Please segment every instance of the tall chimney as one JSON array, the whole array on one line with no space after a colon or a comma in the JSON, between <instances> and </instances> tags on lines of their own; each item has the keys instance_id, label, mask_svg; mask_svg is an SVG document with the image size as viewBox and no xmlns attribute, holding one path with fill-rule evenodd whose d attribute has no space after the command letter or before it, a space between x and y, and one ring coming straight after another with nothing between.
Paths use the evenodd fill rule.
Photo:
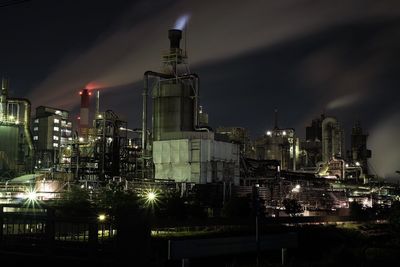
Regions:
<instances>
[{"instance_id":1,"label":"tall chimney","mask_svg":"<svg viewBox=\"0 0 400 267\"><path fill-rule=\"evenodd\" d=\"M98 116L100 112L99 108L100 102L99 104L100 98L100 93L98 89L96 92L96 112L95 116L97 117Z\"/></svg>"},{"instance_id":2,"label":"tall chimney","mask_svg":"<svg viewBox=\"0 0 400 267\"><path fill-rule=\"evenodd\" d=\"M277 130L279 129L278 124L278 109L275 109L274 112L274 129Z\"/></svg>"},{"instance_id":3,"label":"tall chimney","mask_svg":"<svg viewBox=\"0 0 400 267\"><path fill-rule=\"evenodd\" d=\"M8 79L3 77L2 80L1 89L1 93L0 95L3 96L8 97L9 81Z\"/></svg>"},{"instance_id":4,"label":"tall chimney","mask_svg":"<svg viewBox=\"0 0 400 267\"><path fill-rule=\"evenodd\" d=\"M180 41L182 37L182 31L177 29L170 29L168 33L168 37L170 40L170 48L173 49L179 49L180 47Z\"/></svg>"},{"instance_id":5,"label":"tall chimney","mask_svg":"<svg viewBox=\"0 0 400 267\"><path fill-rule=\"evenodd\" d=\"M7 120L7 103L8 93L9 83L8 79L3 77L2 80L1 88L0 93L0 120Z\"/></svg>"},{"instance_id":6,"label":"tall chimney","mask_svg":"<svg viewBox=\"0 0 400 267\"><path fill-rule=\"evenodd\" d=\"M88 89L83 89L80 93L81 97L80 116L79 129L80 127L80 135L83 137L87 137L88 133L89 123L89 96L90 94Z\"/></svg>"}]
</instances>

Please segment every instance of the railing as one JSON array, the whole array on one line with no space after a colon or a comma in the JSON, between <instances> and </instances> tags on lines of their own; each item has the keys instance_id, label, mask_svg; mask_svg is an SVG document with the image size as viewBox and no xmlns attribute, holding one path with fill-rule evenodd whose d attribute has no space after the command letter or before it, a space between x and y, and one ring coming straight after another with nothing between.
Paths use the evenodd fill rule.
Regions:
<instances>
[{"instance_id":1,"label":"railing","mask_svg":"<svg viewBox=\"0 0 400 267\"><path fill-rule=\"evenodd\" d=\"M111 241L116 235L116 230L111 222L106 221L102 222L96 218L90 217L79 217L71 218L55 216L55 210L51 208L23 208L19 206L0 206L0 241L0 246L5 246L9 243L17 243L32 242L37 245L44 244L52 244L56 243L60 245L67 243L86 243L95 247L103 244L107 241Z\"/></svg>"}]
</instances>

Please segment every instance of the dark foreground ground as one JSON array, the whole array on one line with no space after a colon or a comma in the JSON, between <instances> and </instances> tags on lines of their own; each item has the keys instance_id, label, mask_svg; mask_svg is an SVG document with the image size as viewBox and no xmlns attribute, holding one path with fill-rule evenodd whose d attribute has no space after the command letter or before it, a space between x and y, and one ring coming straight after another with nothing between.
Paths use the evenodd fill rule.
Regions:
<instances>
[{"instance_id":1,"label":"dark foreground ground","mask_svg":"<svg viewBox=\"0 0 400 267\"><path fill-rule=\"evenodd\" d=\"M397 266L400 261L400 231L393 229L387 224L378 224L364 223L360 224L348 223L340 225L315 225L293 226L270 226L262 228L262 234L282 232L297 232L299 239L299 248L288 250L287 266ZM150 251L145 252L134 249L116 250L112 243L94 251L74 244L69 247L58 247L42 249L34 245L27 244L4 247L0 252L1 266L16 266L20 264L29 264L29 266L169 266L182 266L180 261L167 261L167 240L173 238L177 239L194 238L189 233L181 236L177 235L171 236L156 236L152 238ZM190 267L205 266L256 266L257 254L243 254L190 260ZM281 250L261 252L259 256L259 266L281 266ZM210 238L249 234L250 230L233 230L220 232L196 233L195 238ZM140 258L144 259L141 263Z\"/></svg>"}]
</instances>

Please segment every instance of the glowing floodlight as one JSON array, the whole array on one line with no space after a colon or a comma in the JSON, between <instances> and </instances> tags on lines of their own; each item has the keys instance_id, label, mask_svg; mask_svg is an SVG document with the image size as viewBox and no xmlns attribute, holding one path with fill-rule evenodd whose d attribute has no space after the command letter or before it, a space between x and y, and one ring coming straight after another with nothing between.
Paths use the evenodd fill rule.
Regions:
<instances>
[{"instance_id":1,"label":"glowing floodlight","mask_svg":"<svg viewBox=\"0 0 400 267\"><path fill-rule=\"evenodd\" d=\"M98 219L100 221L105 221L106 219L106 215L104 214L99 214Z\"/></svg>"},{"instance_id":2,"label":"glowing floodlight","mask_svg":"<svg viewBox=\"0 0 400 267\"><path fill-rule=\"evenodd\" d=\"M158 195L154 192L150 191L151 192L148 192L146 196L148 201L150 202L154 202L156 200L157 196Z\"/></svg>"},{"instance_id":3,"label":"glowing floodlight","mask_svg":"<svg viewBox=\"0 0 400 267\"><path fill-rule=\"evenodd\" d=\"M38 197L37 198L37 193L34 191L30 191L28 192L27 193L27 199L30 201L36 201Z\"/></svg>"},{"instance_id":4,"label":"glowing floodlight","mask_svg":"<svg viewBox=\"0 0 400 267\"><path fill-rule=\"evenodd\" d=\"M152 207L156 205L159 201L159 196L158 192L153 189L150 189L146 191L143 196L145 204L145 206L150 206Z\"/></svg>"}]
</instances>

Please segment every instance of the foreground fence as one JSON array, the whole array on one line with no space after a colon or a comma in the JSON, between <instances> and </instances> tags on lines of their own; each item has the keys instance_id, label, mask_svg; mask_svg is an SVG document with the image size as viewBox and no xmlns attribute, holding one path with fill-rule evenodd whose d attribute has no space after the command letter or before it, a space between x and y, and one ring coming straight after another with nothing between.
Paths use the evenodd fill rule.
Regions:
<instances>
[{"instance_id":1,"label":"foreground fence","mask_svg":"<svg viewBox=\"0 0 400 267\"><path fill-rule=\"evenodd\" d=\"M68 217L56 216L55 210L51 208L31 208L29 209L18 206L0 206L0 245L5 246L9 244L18 243L20 244L26 242L38 245L51 245L55 243L62 245L64 243L79 243L97 246L113 239L116 235L116 231L112 223L106 220L101 221L97 218L89 217Z\"/></svg>"}]
</instances>

